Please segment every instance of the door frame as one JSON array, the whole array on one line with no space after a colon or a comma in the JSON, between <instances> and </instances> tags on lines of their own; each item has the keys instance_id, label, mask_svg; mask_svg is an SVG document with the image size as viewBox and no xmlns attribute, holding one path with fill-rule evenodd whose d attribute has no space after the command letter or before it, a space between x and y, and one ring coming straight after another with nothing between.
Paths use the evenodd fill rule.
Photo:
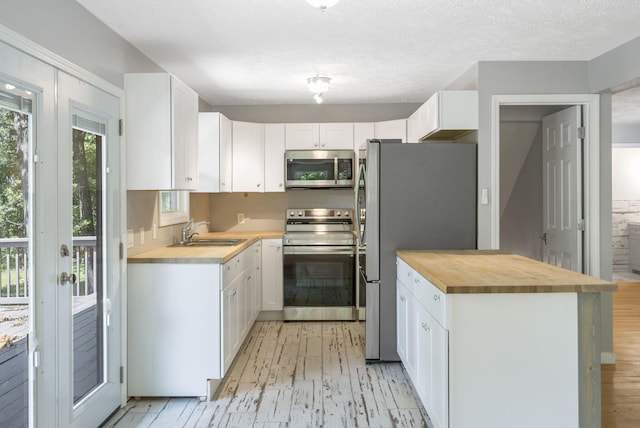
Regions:
<instances>
[{"instance_id":1,"label":"door frame","mask_svg":"<svg viewBox=\"0 0 640 428\"><path fill-rule=\"evenodd\" d=\"M5 26L0 25L0 41L34 58L75 77L119 99L120 117L126 117L125 90L105 80L64 58L35 43ZM127 393L126 365L127 345L126 327L127 301L127 248L123 244L126 240L126 174L126 133L122 132L120 136L120 179L121 187L119 193L119 211L120 229L118 233L122 256L119 269L120 283L116 285L116 295L120 296L121 312L119 337L120 341L121 356L120 366L124 368L124 378L120 388L120 401L122 406L126 404L128 398Z\"/></svg>"},{"instance_id":2,"label":"door frame","mask_svg":"<svg viewBox=\"0 0 640 428\"><path fill-rule=\"evenodd\" d=\"M500 106L552 105L579 105L583 107L583 125L586 131L583 141L583 212L585 223L585 233L583 241L583 273L600 278L600 216L599 212L600 202L600 168L599 164L600 106L598 94L524 94L520 95L492 95L491 157L492 161L491 181L494 197L490 199L491 219L491 249L499 249L500 243Z\"/></svg>"}]
</instances>

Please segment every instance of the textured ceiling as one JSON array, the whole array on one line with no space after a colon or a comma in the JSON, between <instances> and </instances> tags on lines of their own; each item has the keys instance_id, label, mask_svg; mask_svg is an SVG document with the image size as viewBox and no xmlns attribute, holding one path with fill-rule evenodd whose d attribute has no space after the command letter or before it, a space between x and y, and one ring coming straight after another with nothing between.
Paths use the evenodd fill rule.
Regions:
<instances>
[{"instance_id":1,"label":"textured ceiling","mask_svg":"<svg viewBox=\"0 0 640 428\"><path fill-rule=\"evenodd\" d=\"M435 91L445 87L479 60L589 60L640 35L640 6L637 0L520 0L516 2L501 0L342 0L334 7L322 12L299 0L76 0L92 13L152 59L196 90L204 100L215 105L298 104L314 103L306 87L306 78L318 74L332 78L332 88L325 96L325 103L366 103L423 102Z\"/></svg>"}]
</instances>

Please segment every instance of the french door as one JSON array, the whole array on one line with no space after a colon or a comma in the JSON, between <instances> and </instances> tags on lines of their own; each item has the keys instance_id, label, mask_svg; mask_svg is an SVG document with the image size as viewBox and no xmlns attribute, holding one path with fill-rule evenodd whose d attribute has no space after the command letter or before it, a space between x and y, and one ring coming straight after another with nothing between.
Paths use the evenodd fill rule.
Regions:
<instances>
[{"instance_id":1,"label":"french door","mask_svg":"<svg viewBox=\"0 0 640 428\"><path fill-rule=\"evenodd\" d=\"M12 304L26 311L25 328L13 338L25 341L25 352L17 356L9 366L10 374L5 373L0 359L0 375L9 379L26 379L10 412L0 410L0 426L65 427L97 426L120 404L120 283L119 232L121 228L118 119L119 115L119 98L0 42L0 120L0 157L15 161L15 165L3 169L6 163L0 163L0 174L5 173L5 182L11 184L1 190L5 207L14 204L22 210L21 216L5 209L0 212L0 249L9 245L17 247L1 266L3 277L18 278ZM22 229L3 229L2 224L21 223ZM20 156L11 156L12 144ZM6 284L10 293L13 285ZM0 292L0 306L4 296Z\"/></svg>"}]
</instances>

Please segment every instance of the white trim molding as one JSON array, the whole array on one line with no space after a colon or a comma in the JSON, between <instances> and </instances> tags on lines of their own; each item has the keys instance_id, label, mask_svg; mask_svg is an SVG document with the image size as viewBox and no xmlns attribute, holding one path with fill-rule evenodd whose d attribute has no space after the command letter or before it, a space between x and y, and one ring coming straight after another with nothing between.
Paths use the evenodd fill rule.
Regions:
<instances>
[{"instance_id":1,"label":"white trim molding","mask_svg":"<svg viewBox=\"0 0 640 428\"><path fill-rule=\"evenodd\" d=\"M583 187L584 195L583 199L585 223L584 251L583 269L584 273L596 277L600 277L600 194L599 190L600 180L600 117L599 94L523 94L521 95L493 95L492 100L491 159L492 159L491 184L493 196L490 200L491 208L491 248L498 249L500 242L500 199L499 195L500 171L500 106L535 105L581 105L583 109L583 123L586 129L583 151L584 160L583 167L584 180Z\"/></svg>"}]
</instances>

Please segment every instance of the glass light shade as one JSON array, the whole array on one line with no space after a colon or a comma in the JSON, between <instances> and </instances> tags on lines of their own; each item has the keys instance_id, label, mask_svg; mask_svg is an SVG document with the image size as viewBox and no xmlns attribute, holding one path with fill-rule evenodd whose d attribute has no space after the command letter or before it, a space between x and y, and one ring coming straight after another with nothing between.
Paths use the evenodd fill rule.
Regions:
<instances>
[{"instance_id":1,"label":"glass light shade","mask_svg":"<svg viewBox=\"0 0 640 428\"><path fill-rule=\"evenodd\" d=\"M309 91L317 94L327 92L330 88L330 83L331 79L327 77L314 76L316 77L311 77L307 79L308 87Z\"/></svg>"},{"instance_id":2,"label":"glass light shade","mask_svg":"<svg viewBox=\"0 0 640 428\"><path fill-rule=\"evenodd\" d=\"M340 1L338 0L306 0L308 4L312 5L312 6L321 10L324 10L335 5Z\"/></svg>"}]
</instances>

